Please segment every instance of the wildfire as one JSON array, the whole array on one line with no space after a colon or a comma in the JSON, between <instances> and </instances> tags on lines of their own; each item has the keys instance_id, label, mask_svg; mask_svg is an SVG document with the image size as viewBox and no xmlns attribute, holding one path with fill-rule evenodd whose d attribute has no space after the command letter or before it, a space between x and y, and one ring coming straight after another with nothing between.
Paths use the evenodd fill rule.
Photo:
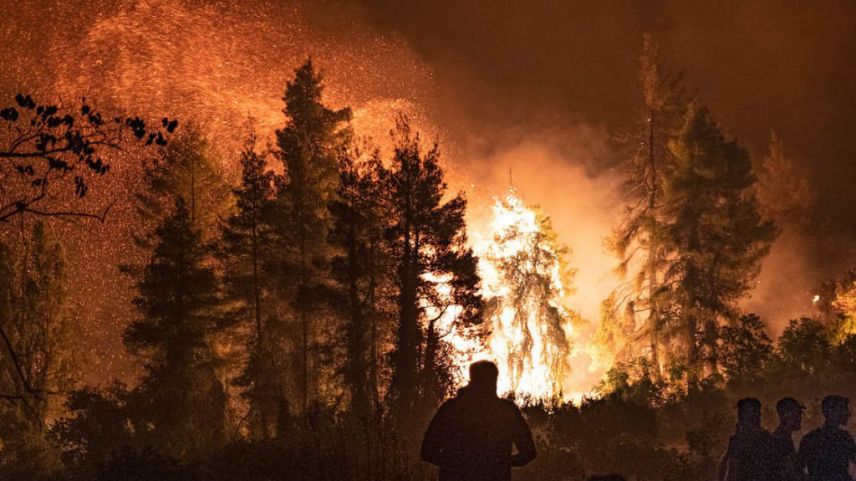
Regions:
<instances>
[{"instance_id":1,"label":"wildfire","mask_svg":"<svg viewBox=\"0 0 856 481\"><path fill-rule=\"evenodd\" d=\"M573 315L561 302L566 290L561 259L562 252L556 243L547 218L525 205L512 189L504 199L497 199L493 207L493 217L489 225L488 239L478 251L482 290L487 306L486 321L489 333L483 345L477 346L454 335L450 341L460 354L457 364L463 372L468 364L474 360L489 359L498 365L500 372L498 387L501 393L512 393L520 403L538 402L553 403L570 401L572 397L565 385L574 334Z\"/></svg>"}]
</instances>

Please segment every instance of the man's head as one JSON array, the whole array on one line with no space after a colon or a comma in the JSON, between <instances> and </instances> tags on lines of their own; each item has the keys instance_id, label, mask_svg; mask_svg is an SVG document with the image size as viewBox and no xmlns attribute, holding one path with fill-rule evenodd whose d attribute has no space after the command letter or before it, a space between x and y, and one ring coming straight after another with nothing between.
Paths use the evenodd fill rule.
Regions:
<instances>
[{"instance_id":1,"label":"man's head","mask_svg":"<svg viewBox=\"0 0 856 481\"><path fill-rule=\"evenodd\" d=\"M481 394L487 394L496 395L497 386L498 370L497 366L492 361L483 360L471 364L469 368L470 380L469 386L475 391Z\"/></svg>"},{"instance_id":2,"label":"man's head","mask_svg":"<svg viewBox=\"0 0 856 481\"><path fill-rule=\"evenodd\" d=\"M776 408L779 418L781 426L791 431L796 431L801 429L802 414L805 407L803 406L794 398L787 397L782 399L777 403Z\"/></svg>"},{"instance_id":3,"label":"man's head","mask_svg":"<svg viewBox=\"0 0 856 481\"><path fill-rule=\"evenodd\" d=\"M738 401L737 405L738 417L738 423L740 426L753 428L760 427L761 415L761 402L755 398L745 398Z\"/></svg>"},{"instance_id":4,"label":"man's head","mask_svg":"<svg viewBox=\"0 0 856 481\"><path fill-rule=\"evenodd\" d=\"M827 425L839 426L840 425L846 425L850 417L849 399L838 395L829 395L822 400L821 407Z\"/></svg>"}]
</instances>

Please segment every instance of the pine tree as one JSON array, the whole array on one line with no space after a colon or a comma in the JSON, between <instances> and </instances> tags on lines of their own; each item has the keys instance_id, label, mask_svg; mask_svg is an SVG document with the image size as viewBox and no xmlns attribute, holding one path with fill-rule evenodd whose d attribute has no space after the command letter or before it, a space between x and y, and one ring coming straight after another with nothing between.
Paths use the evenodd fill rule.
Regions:
<instances>
[{"instance_id":1,"label":"pine tree","mask_svg":"<svg viewBox=\"0 0 856 481\"><path fill-rule=\"evenodd\" d=\"M667 177L664 192L664 203L668 211L668 224L665 229L664 241L669 253L669 266L664 277L669 289L663 298L671 308L669 322L671 329L683 332L690 388L694 387L703 372L702 363L707 365L709 375L717 372L717 349L719 325L724 322L735 322L739 316L738 302L750 289L760 270L760 263L778 233L774 223L761 217L753 188L756 182L748 153L733 140L726 140L720 128L712 119L707 109L694 105L689 109L684 126L669 146L675 160L672 174Z\"/></svg>"},{"instance_id":2,"label":"pine tree","mask_svg":"<svg viewBox=\"0 0 856 481\"><path fill-rule=\"evenodd\" d=\"M241 185L232 191L237 203L234 213L223 223L219 249L224 266L224 298L230 307L227 317L240 327L246 337L248 361L237 383L244 388L243 394L248 401L251 433L262 438L274 436L278 425L277 413L284 411L286 402L280 380L283 370L278 365L274 346L283 334L275 330L278 324L270 306L272 275L264 269L264 259L272 254L272 233L268 219L274 192L273 188L274 174L268 169L266 155L254 152L256 140L254 135L249 138L241 155Z\"/></svg>"},{"instance_id":3,"label":"pine tree","mask_svg":"<svg viewBox=\"0 0 856 481\"><path fill-rule=\"evenodd\" d=\"M485 316L491 323L490 348L500 368L500 383L507 379L507 387L517 395L524 396L542 393L527 390L533 388L551 393L558 398L563 394L565 376L571 368L568 362L571 354L573 323L579 316L563 305L563 297L570 290L574 272L564 264L568 249L559 243L549 218L537 208L529 208L517 197L513 189L505 198L498 200L494 208L493 239L482 256L482 273L486 307ZM538 370L536 366L546 366L547 370Z\"/></svg>"},{"instance_id":4,"label":"pine tree","mask_svg":"<svg viewBox=\"0 0 856 481\"><path fill-rule=\"evenodd\" d=\"M353 160L360 155L356 153L341 160L339 171L340 181L336 199L330 207L334 222L330 237L331 242L340 252L332 260L332 274L338 285L334 302L343 319L344 362L341 371L350 395L351 410L359 419L379 410L379 380L378 367L381 333L384 329L389 313L385 311L382 300L383 295L389 288L387 266L390 260L384 250L383 239L385 220L380 179L382 165L377 153L367 160Z\"/></svg>"},{"instance_id":5,"label":"pine tree","mask_svg":"<svg viewBox=\"0 0 856 481\"><path fill-rule=\"evenodd\" d=\"M466 201L462 192L443 202L447 188L439 162L439 147L435 144L429 151L423 151L418 135L411 132L407 119L403 116L397 123L394 135L395 154L390 167L383 170L382 181L390 224L386 233L386 243L394 262L398 322L391 361L393 370L391 390L394 414L400 422L405 415L417 414L426 406L417 404L418 398L431 407L445 395L449 382L448 366L444 357L445 346L440 338L438 323L451 307L458 311L454 322L462 327L479 320L482 307L476 258L466 244L465 219ZM441 295L439 288L442 284L449 287L448 297Z\"/></svg>"},{"instance_id":6,"label":"pine tree","mask_svg":"<svg viewBox=\"0 0 856 481\"><path fill-rule=\"evenodd\" d=\"M154 252L137 283L138 293L134 303L140 315L126 330L124 340L129 350L145 361L145 377L136 391L136 407L140 416L137 426L141 436L150 436L153 445L161 447L170 454L180 456L202 452L223 443L225 435L226 392L216 371L219 360L210 340L218 329L218 284L214 270L208 263L210 253L199 229L195 227L190 211L183 198L178 197L171 215L164 219L153 234Z\"/></svg>"},{"instance_id":7,"label":"pine tree","mask_svg":"<svg viewBox=\"0 0 856 481\"><path fill-rule=\"evenodd\" d=\"M219 233L220 219L227 217L231 208L229 187L221 174L217 155L197 126L190 124L162 150L162 155L146 168L144 175L144 190L136 194L136 205L138 213L143 221L151 222L157 225L164 218L170 214L177 198L183 198L192 224L198 229L206 242L214 239ZM137 239L144 246L149 247L143 236Z\"/></svg>"},{"instance_id":8,"label":"pine tree","mask_svg":"<svg viewBox=\"0 0 856 481\"><path fill-rule=\"evenodd\" d=\"M338 183L338 162L347 152L351 137L349 122L351 114L349 109L331 110L322 103L323 81L310 60L295 71L295 78L287 83L284 99L285 107L284 112L288 119L284 128L276 132L278 152L285 169L285 178L278 178L274 222L278 254L272 261L270 268L281 274L280 286L297 321L298 337L296 356L299 400L301 412L305 413L313 395L313 368L320 363L313 354L318 341L320 313L325 301L331 251L327 241L332 223L328 209L329 203L334 200Z\"/></svg>"},{"instance_id":9,"label":"pine tree","mask_svg":"<svg viewBox=\"0 0 856 481\"><path fill-rule=\"evenodd\" d=\"M629 206L619 227L615 229L609 241L610 246L620 260L618 272L623 277L629 274L632 280L618 289L613 298L622 305L617 307L631 314L641 333L630 336L629 342L638 337L645 337L647 350L655 376L659 376L663 362L659 353L664 326L658 299L663 290L661 285L666 253L662 245L663 227L663 184L672 160L667 143L680 125L685 107L679 76L666 72L659 51L659 46L649 34L643 37L643 49L639 62L639 77L644 103L641 116L644 120L637 131L626 140L631 152L623 166L625 178L622 187ZM642 320L636 320L641 314Z\"/></svg>"},{"instance_id":10,"label":"pine tree","mask_svg":"<svg viewBox=\"0 0 856 481\"><path fill-rule=\"evenodd\" d=\"M774 130L771 134L768 154L765 158L758 174L758 182L756 186L758 200L764 216L774 220L779 226L792 225L800 227L806 227L810 221L813 198L812 192L808 180L795 172L791 160L785 155L783 143Z\"/></svg>"}]
</instances>

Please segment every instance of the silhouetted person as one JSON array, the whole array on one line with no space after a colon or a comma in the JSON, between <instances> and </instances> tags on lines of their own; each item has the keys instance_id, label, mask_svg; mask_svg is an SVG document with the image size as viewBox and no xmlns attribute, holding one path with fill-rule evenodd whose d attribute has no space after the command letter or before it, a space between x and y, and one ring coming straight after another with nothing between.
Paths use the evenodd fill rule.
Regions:
<instances>
[{"instance_id":1,"label":"silhouetted person","mask_svg":"<svg viewBox=\"0 0 856 481\"><path fill-rule=\"evenodd\" d=\"M773 481L775 478L773 474L772 459L774 455L774 448L772 436L761 427L761 404L759 400L752 398L744 398L737 403L738 419L735 434L731 436L726 453L722 459L719 470L719 481Z\"/></svg>"},{"instance_id":2,"label":"silhouetted person","mask_svg":"<svg viewBox=\"0 0 856 481\"><path fill-rule=\"evenodd\" d=\"M775 448L774 467L775 479L783 481L805 481L804 467L798 456L793 439L793 433L800 430L802 425L802 418L804 407L796 400L792 398L783 398L777 403L776 408L779 419L779 424L772 434Z\"/></svg>"},{"instance_id":3,"label":"silhouetted person","mask_svg":"<svg viewBox=\"0 0 856 481\"><path fill-rule=\"evenodd\" d=\"M470 383L458 391L457 396L445 402L433 418L424 437L421 453L423 460L439 466L439 481L509 481L511 477L511 468L525 465L535 458L536 452L530 431L520 411L512 402L499 398L496 393L498 372L497 367L489 361L480 361L470 365Z\"/></svg>"},{"instance_id":4,"label":"silhouetted person","mask_svg":"<svg viewBox=\"0 0 856 481\"><path fill-rule=\"evenodd\" d=\"M850 462L856 462L856 445L851 435L839 426L846 425L850 417L849 400L841 396L831 395L823 399L821 406L825 421L823 426L812 431L805 436L800 443L799 456L805 464L808 470L808 480L813 481L852 481L848 471Z\"/></svg>"}]
</instances>

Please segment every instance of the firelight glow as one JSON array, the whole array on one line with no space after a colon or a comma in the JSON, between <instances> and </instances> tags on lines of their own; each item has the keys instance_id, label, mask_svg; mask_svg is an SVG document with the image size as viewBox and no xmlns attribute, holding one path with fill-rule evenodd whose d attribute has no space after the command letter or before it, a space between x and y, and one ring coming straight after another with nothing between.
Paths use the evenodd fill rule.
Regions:
<instances>
[{"instance_id":1,"label":"firelight glow","mask_svg":"<svg viewBox=\"0 0 856 481\"><path fill-rule=\"evenodd\" d=\"M570 365L571 341L575 335L571 314L561 302L565 292L560 257L544 229L544 223L536 211L526 206L512 189L504 198L495 200L488 236L490 240L477 250L482 286L482 294L485 298L488 334L482 345L465 338L452 328L447 338L457 351L456 364L463 380L469 362L485 359L492 360L499 368L498 390L503 394L512 393L519 404L542 402L548 404L570 402L574 396L563 384ZM447 318L447 326L451 320L451 313Z\"/></svg>"}]
</instances>

